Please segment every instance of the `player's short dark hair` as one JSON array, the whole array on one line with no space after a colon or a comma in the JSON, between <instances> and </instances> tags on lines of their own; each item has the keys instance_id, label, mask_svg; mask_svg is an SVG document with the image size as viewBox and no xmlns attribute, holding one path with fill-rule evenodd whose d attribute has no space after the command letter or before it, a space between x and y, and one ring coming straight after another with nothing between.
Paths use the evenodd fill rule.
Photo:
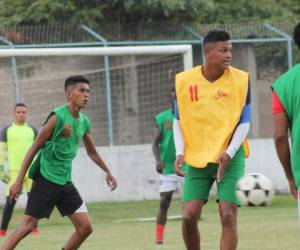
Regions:
<instances>
[{"instance_id":1,"label":"player's short dark hair","mask_svg":"<svg viewBox=\"0 0 300 250\"><path fill-rule=\"evenodd\" d=\"M205 46L210 43L221 42L230 40L230 36L229 33L223 30L210 30L206 35L203 40L203 46Z\"/></svg>"},{"instance_id":2,"label":"player's short dark hair","mask_svg":"<svg viewBox=\"0 0 300 250\"><path fill-rule=\"evenodd\" d=\"M90 84L89 80L85 77L82 75L72 75L74 76L69 76L65 81L65 89L66 91L69 86L73 86L77 84L78 83L83 83Z\"/></svg>"},{"instance_id":3,"label":"player's short dark hair","mask_svg":"<svg viewBox=\"0 0 300 250\"><path fill-rule=\"evenodd\" d=\"M300 22L294 27L293 36L294 41L299 49L300 49Z\"/></svg>"},{"instance_id":4,"label":"player's short dark hair","mask_svg":"<svg viewBox=\"0 0 300 250\"><path fill-rule=\"evenodd\" d=\"M23 103L19 102L21 103L16 103L14 107L14 111L15 111L17 107L26 107L24 108L28 107Z\"/></svg>"}]
</instances>

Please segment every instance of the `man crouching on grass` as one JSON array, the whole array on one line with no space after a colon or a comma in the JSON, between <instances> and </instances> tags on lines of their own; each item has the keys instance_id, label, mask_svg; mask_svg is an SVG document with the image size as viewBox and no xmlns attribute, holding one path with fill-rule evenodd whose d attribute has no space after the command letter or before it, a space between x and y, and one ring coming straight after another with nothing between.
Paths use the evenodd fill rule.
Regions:
<instances>
[{"instance_id":1,"label":"man crouching on grass","mask_svg":"<svg viewBox=\"0 0 300 250\"><path fill-rule=\"evenodd\" d=\"M24 176L30 166L29 176L34 180L25 211L21 224L9 237L4 243L1 249L6 250L14 249L21 240L27 236L42 218L49 218L52 211L56 205L62 216L68 216L75 228L75 232L71 236L62 249L66 250L77 249L82 243L92 232L92 228L89 215L86 206L77 190L71 180L71 174L72 162L76 155L77 150L80 144L80 140L82 137L88 155L106 174L106 182L112 191L117 187L117 182L96 150L90 131L91 126L90 119L79 111L87 105L89 97L89 80L82 76L71 76L66 79L65 84L65 91L68 103L56 108L51 112L42 128L32 146L26 155L16 181L10 188L10 200L16 199L21 192Z\"/></svg>"}]
</instances>

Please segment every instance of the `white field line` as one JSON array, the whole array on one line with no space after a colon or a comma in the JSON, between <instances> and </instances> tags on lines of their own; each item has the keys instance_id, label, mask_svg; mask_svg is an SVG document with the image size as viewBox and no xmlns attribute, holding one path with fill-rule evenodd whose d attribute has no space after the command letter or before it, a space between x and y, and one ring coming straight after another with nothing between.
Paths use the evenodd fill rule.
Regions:
<instances>
[{"instance_id":1,"label":"white field line","mask_svg":"<svg viewBox=\"0 0 300 250\"><path fill-rule=\"evenodd\" d=\"M145 218L139 218L123 219L115 220L112 222L118 222L116 223L125 222L147 222L156 221L156 217L147 217ZM181 219L181 215L170 215L172 216L168 216L168 220L176 220Z\"/></svg>"}]
</instances>

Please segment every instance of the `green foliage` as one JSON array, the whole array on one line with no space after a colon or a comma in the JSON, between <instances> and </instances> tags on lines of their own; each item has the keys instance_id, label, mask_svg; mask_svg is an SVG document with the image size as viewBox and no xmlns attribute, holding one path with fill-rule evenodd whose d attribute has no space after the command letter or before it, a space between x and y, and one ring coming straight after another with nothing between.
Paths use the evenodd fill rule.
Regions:
<instances>
[{"instance_id":1,"label":"green foliage","mask_svg":"<svg viewBox=\"0 0 300 250\"><path fill-rule=\"evenodd\" d=\"M93 26L100 22L136 22L140 23L156 21L167 21L190 22L194 21L204 23L213 23L236 22L247 20L295 20L299 19L300 13L300 6L297 0L265 0L262 5L261 0L161 0L109 0L111 1L84 0L0 0L0 21L2 25L37 24L48 24L60 22L69 22L82 23Z\"/></svg>"},{"instance_id":2,"label":"green foliage","mask_svg":"<svg viewBox=\"0 0 300 250\"><path fill-rule=\"evenodd\" d=\"M292 2L294 0L280 0L282 1L265 0L262 5L262 1L252 0L253 1L245 0L215 0L211 2L209 11L206 20L198 20L201 21L206 21L206 23L216 23L235 22L253 20L285 20L289 17L294 17L293 13L286 7L284 5L284 1L286 5L290 3L287 2Z\"/></svg>"},{"instance_id":3,"label":"green foliage","mask_svg":"<svg viewBox=\"0 0 300 250\"><path fill-rule=\"evenodd\" d=\"M42 24L48 24L62 22L60 23L66 22L89 23L98 18L102 18L102 5L95 5L96 1L80 1L64 0L66 1L56 0L1 0L0 5L0 20L3 25L16 25L23 24L21 25Z\"/></svg>"}]
</instances>

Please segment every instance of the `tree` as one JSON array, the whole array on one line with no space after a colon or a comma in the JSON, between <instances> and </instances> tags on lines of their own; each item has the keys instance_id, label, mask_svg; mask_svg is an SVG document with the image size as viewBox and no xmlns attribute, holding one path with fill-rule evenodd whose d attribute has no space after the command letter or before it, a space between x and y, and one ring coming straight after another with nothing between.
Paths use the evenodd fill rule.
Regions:
<instances>
[{"instance_id":1,"label":"tree","mask_svg":"<svg viewBox=\"0 0 300 250\"><path fill-rule=\"evenodd\" d=\"M204 23L213 23L236 22L248 20L297 20L300 16L300 7L297 0L265 0L262 5L261 0L160 0L111 0L109 1L99 0L0 0L0 21L2 25L17 25L48 24L62 22L82 23L90 26L94 26L102 22L118 22L125 23L132 22L141 23L157 21L197 22Z\"/></svg>"},{"instance_id":2,"label":"tree","mask_svg":"<svg viewBox=\"0 0 300 250\"><path fill-rule=\"evenodd\" d=\"M56 22L71 22L82 23L90 25L94 25L100 22L145 22L171 20L191 21L200 15L200 11L205 5L206 1L192 0L147 0L143 1L137 0L114 0L108 1L86 0L24 0L2 0L0 3L0 20L3 25L16 25L23 24L27 25L36 24L50 24Z\"/></svg>"}]
</instances>

